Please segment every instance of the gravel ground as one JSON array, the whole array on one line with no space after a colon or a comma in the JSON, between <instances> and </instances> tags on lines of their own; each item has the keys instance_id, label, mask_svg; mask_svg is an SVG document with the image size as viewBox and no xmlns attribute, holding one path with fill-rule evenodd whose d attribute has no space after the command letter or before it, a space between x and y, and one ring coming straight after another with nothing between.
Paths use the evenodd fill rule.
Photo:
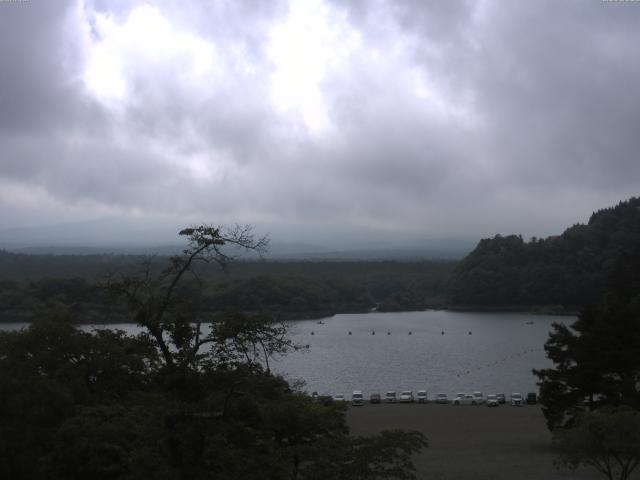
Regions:
<instances>
[{"instance_id":1,"label":"gravel ground","mask_svg":"<svg viewBox=\"0 0 640 480\"><path fill-rule=\"evenodd\" d=\"M594 470L582 469L575 472L557 469L554 464L555 455L551 443L551 436L547 429L541 410L538 406L511 407L505 405L495 408L483 406L460 406L429 404L392 404L366 405L359 407L350 407L347 418L353 434L364 435L376 433L382 430L398 428L419 430L428 437L429 447L415 458L418 479L431 480L501 480L536 479L544 480L567 479L593 480L606 478Z\"/></svg>"}]
</instances>

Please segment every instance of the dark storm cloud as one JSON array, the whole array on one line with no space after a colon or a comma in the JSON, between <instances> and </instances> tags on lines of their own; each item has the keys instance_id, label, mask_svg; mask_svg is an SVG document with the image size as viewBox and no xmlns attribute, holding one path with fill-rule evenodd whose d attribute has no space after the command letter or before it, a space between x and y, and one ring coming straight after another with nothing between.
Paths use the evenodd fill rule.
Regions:
<instances>
[{"instance_id":1,"label":"dark storm cloud","mask_svg":"<svg viewBox=\"0 0 640 480\"><path fill-rule=\"evenodd\" d=\"M498 231L545 235L588 216L590 211L635 194L640 183L639 138L640 97L636 93L640 80L640 4L608 2L416 2L402 1L302 3L272 2L162 2L134 4L127 2L92 2L0 4L0 42L11 47L0 49L0 140L2 144L0 214L6 224L97 216L97 212L154 214L203 220L252 222L270 228L333 236L350 228L365 235L404 232L408 235L487 235ZM31 203L25 204L30 188L35 192Z\"/></svg>"}]
</instances>

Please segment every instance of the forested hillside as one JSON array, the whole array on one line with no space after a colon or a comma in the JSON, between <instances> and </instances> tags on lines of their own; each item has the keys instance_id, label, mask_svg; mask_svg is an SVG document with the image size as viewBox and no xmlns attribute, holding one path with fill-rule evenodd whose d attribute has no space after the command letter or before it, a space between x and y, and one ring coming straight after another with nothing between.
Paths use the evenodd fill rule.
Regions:
<instances>
[{"instance_id":1,"label":"forested hillside","mask_svg":"<svg viewBox=\"0 0 640 480\"><path fill-rule=\"evenodd\" d=\"M447 261L425 261L407 262L385 261L305 261L287 262L239 261L230 266L227 272L223 273L212 265L198 264L198 279L204 283L198 301L205 312L236 310L248 312L269 312L281 318L299 318L329 316L336 313L363 312L376 308L380 310L411 310L444 305L447 300L446 281L456 263ZM107 275L114 277L140 271L142 262L150 259L138 256L114 255L26 255L0 252L0 321L29 321L54 310L70 311L85 322L120 321L121 306L112 304L101 285L107 284ZM151 266L154 272L167 267L167 257L154 257Z\"/></svg>"},{"instance_id":2,"label":"forested hillside","mask_svg":"<svg viewBox=\"0 0 640 480\"><path fill-rule=\"evenodd\" d=\"M602 288L603 282L619 255L640 244L640 198L632 198L613 207L603 209L593 213L587 225L577 224L567 229L561 235L526 241L519 235L500 236L481 240L475 249L458 264L451 276L449 284L452 304L460 306L501 307L557 306L567 309L587 304L597 297Z\"/></svg>"}]
</instances>

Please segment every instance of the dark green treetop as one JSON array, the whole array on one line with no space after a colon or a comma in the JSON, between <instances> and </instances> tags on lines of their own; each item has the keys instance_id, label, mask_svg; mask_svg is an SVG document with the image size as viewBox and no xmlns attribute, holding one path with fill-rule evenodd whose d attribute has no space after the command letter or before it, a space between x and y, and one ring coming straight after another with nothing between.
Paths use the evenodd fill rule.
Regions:
<instances>
[{"instance_id":1,"label":"dark green treetop","mask_svg":"<svg viewBox=\"0 0 640 480\"><path fill-rule=\"evenodd\" d=\"M533 372L538 376L543 410L550 428L561 427L570 424L577 414L586 408L594 408L600 405L626 405L640 409L640 246L626 252L619 257L607 281L606 290L598 302L585 307L573 325L556 324L545 346L548 357L554 362L556 367Z\"/></svg>"}]
</instances>

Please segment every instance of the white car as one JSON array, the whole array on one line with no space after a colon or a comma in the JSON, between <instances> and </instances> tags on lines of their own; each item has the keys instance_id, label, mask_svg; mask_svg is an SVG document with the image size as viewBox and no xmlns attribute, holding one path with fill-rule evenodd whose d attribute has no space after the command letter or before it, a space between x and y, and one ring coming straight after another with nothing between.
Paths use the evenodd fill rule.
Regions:
<instances>
[{"instance_id":1,"label":"white car","mask_svg":"<svg viewBox=\"0 0 640 480\"><path fill-rule=\"evenodd\" d=\"M523 398L521 393L512 393L511 396L511 406L522 406L523 404Z\"/></svg>"},{"instance_id":2,"label":"white car","mask_svg":"<svg viewBox=\"0 0 640 480\"><path fill-rule=\"evenodd\" d=\"M499 400L497 395L495 394L488 394L486 398L486 405L489 407L495 407L499 406Z\"/></svg>"},{"instance_id":3,"label":"white car","mask_svg":"<svg viewBox=\"0 0 640 480\"><path fill-rule=\"evenodd\" d=\"M413 392L411 391L404 391L400 394L399 401L401 403L413 403L414 399Z\"/></svg>"},{"instance_id":4,"label":"white car","mask_svg":"<svg viewBox=\"0 0 640 480\"><path fill-rule=\"evenodd\" d=\"M473 396L475 397L477 404L484 404L484 398L483 393L479 391L475 391L474 393L473 391Z\"/></svg>"},{"instance_id":5,"label":"white car","mask_svg":"<svg viewBox=\"0 0 640 480\"><path fill-rule=\"evenodd\" d=\"M345 401L345 397L344 394L335 394L333 398L335 402L343 402Z\"/></svg>"},{"instance_id":6,"label":"white car","mask_svg":"<svg viewBox=\"0 0 640 480\"><path fill-rule=\"evenodd\" d=\"M394 391L390 391L386 392L384 401L387 403L395 403L396 401L396 392Z\"/></svg>"},{"instance_id":7,"label":"white car","mask_svg":"<svg viewBox=\"0 0 640 480\"><path fill-rule=\"evenodd\" d=\"M435 403L442 404L448 404L449 402L449 400L447 394L443 393L439 393L436 395L435 402Z\"/></svg>"},{"instance_id":8,"label":"white car","mask_svg":"<svg viewBox=\"0 0 640 480\"><path fill-rule=\"evenodd\" d=\"M419 390L417 393L417 399L418 403L427 403L427 391L425 390Z\"/></svg>"},{"instance_id":9,"label":"white car","mask_svg":"<svg viewBox=\"0 0 640 480\"><path fill-rule=\"evenodd\" d=\"M364 397L362 391L356 390L352 393L351 401L352 405L356 406L360 406L364 405Z\"/></svg>"},{"instance_id":10,"label":"white car","mask_svg":"<svg viewBox=\"0 0 640 480\"><path fill-rule=\"evenodd\" d=\"M471 394L464 394L457 396L453 401L454 406L455 405L476 405L478 404L477 400L475 396Z\"/></svg>"}]
</instances>

